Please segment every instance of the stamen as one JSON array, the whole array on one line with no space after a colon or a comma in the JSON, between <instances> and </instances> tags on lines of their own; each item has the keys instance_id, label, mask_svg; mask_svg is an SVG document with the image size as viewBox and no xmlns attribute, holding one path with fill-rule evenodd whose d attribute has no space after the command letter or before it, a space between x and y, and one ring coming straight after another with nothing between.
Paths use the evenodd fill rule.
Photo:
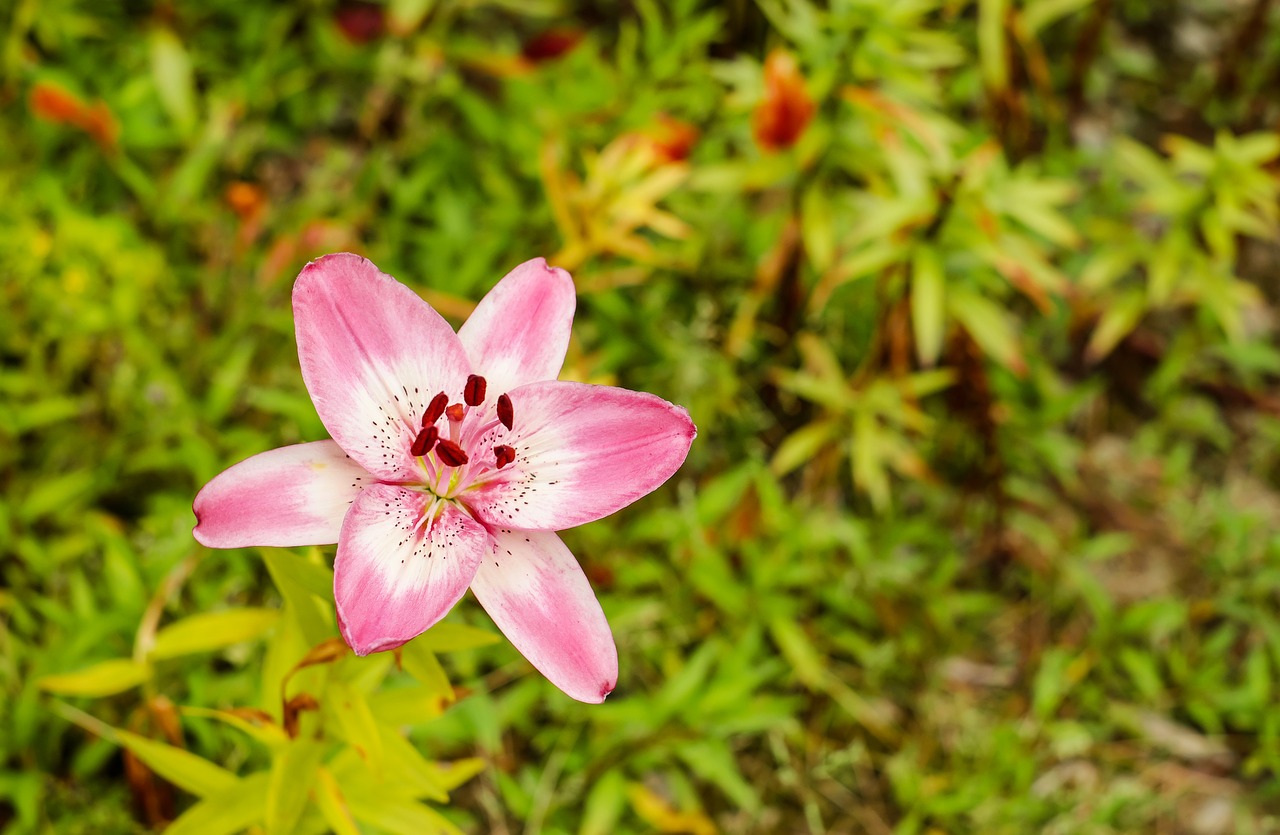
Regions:
<instances>
[{"instance_id":1,"label":"stamen","mask_svg":"<svg viewBox=\"0 0 1280 835\"><path fill-rule=\"evenodd\" d=\"M504 393L498 397L496 410L499 421L510 431L513 427L513 410L512 403L508 395Z\"/></svg>"},{"instance_id":2,"label":"stamen","mask_svg":"<svg viewBox=\"0 0 1280 835\"><path fill-rule=\"evenodd\" d=\"M514 462L516 455L515 449L507 445L497 445L492 449L495 455L497 468L500 469Z\"/></svg>"},{"instance_id":3,"label":"stamen","mask_svg":"<svg viewBox=\"0 0 1280 835\"><path fill-rule=\"evenodd\" d=\"M423 416L422 421L424 427L429 426L435 423L445 411L448 401L448 396L443 392L439 392L432 400L428 406Z\"/></svg>"},{"instance_id":4,"label":"stamen","mask_svg":"<svg viewBox=\"0 0 1280 835\"><path fill-rule=\"evenodd\" d=\"M460 403L456 403L451 405L445 410L445 414L451 422L457 423L462 421L465 416L465 407Z\"/></svg>"},{"instance_id":5,"label":"stamen","mask_svg":"<svg viewBox=\"0 0 1280 835\"><path fill-rule=\"evenodd\" d=\"M440 439L435 448L436 454L445 465L452 467L458 467L469 462L469 458L465 451L457 444L452 441L445 439Z\"/></svg>"},{"instance_id":6,"label":"stamen","mask_svg":"<svg viewBox=\"0 0 1280 835\"><path fill-rule=\"evenodd\" d=\"M416 457L420 457L426 455L433 448L437 441L439 433L438 428L433 425L422 428L411 446L411 454Z\"/></svg>"},{"instance_id":7,"label":"stamen","mask_svg":"<svg viewBox=\"0 0 1280 835\"><path fill-rule=\"evenodd\" d=\"M481 405L484 401L486 395L487 383L484 377L472 374L468 376L464 389L464 400L466 404L473 407Z\"/></svg>"}]
</instances>

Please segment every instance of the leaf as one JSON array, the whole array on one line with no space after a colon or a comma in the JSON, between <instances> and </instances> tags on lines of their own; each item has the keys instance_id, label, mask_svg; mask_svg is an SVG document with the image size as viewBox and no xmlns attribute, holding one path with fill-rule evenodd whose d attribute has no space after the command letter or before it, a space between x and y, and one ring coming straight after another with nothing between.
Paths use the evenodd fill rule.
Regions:
<instances>
[{"instance_id":1,"label":"leaf","mask_svg":"<svg viewBox=\"0 0 1280 835\"><path fill-rule=\"evenodd\" d=\"M936 248L922 245L915 250L912 263L911 286L911 314L917 354L922 366L931 367L936 363L942 349L946 323L945 313L946 283L941 258Z\"/></svg>"},{"instance_id":2,"label":"leaf","mask_svg":"<svg viewBox=\"0 0 1280 835\"><path fill-rule=\"evenodd\" d=\"M676 750L677 755L687 764L692 772L702 779L715 785L731 800L736 807L754 815L760 808L761 802L758 792L743 777L732 752L723 740L705 739L680 745Z\"/></svg>"},{"instance_id":3,"label":"leaf","mask_svg":"<svg viewBox=\"0 0 1280 835\"><path fill-rule=\"evenodd\" d=\"M188 137L195 131L197 119L195 89L191 59L183 44L171 30L161 27L152 29L150 41L152 79L164 108L184 138Z\"/></svg>"},{"instance_id":4,"label":"leaf","mask_svg":"<svg viewBox=\"0 0 1280 835\"><path fill-rule=\"evenodd\" d=\"M382 771L383 749L380 727L376 721L363 694L346 682L331 679L323 705L330 717L336 720L340 736L366 761L373 772L380 776Z\"/></svg>"},{"instance_id":5,"label":"leaf","mask_svg":"<svg viewBox=\"0 0 1280 835\"><path fill-rule=\"evenodd\" d=\"M157 632L154 645L148 655L154 660L167 659L202 652L215 650L260 637L276 623L280 615L278 610L254 608L243 608L224 611L197 614L168 625Z\"/></svg>"},{"instance_id":6,"label":"leaf","mask_svg":"<svg viewBox=\"0 0 1280 835\"><path fill-rule=\"evenodd\" d=\"M400 658L403 669L448 703L454 701L454 691L446 673L435 654L427 647L425 641L413 640L402 646L400 652Z\"/></svg>"},{"instance_id":7,"label":"leaf","mask_svg":"<svg viewBox=\"0 0 1280 835\"><path fill-rule=\"evenodd\" d=\"M769 622L770 634L785 659L789 662L801 683L811 690L820 691L827 676L826 667L820 655L808 637L795 621L782 617L776 617Z\"/></svg>"},{"instance_id":8,"label":"leaf","mask_svg":"<svg viewBox=\"0 0 1280 835\"><path fill-rule=\"evenodd\" d=\"M801 232L806 253L815 270L822 274L833 264L836 248L836 239L831 207L828 197L818 184L807 189L802 199L801 214Z\"/></svg>"},{"instance_id":9,"label":"leaf","mask_svg":"<svg viewBox=\"0 0 1280 835\"><path fill-rule=\"evenodd\" d=\"M1062 18L1075 13L1092 4L1096 0L1035 0L1026 5L1022 12L1022 21L1029 35L1035 35L1043 28Z\"/></svg>"},{"instance_id":10,"label":"leaf","mask_svg":"<svg viewBox=\"0 0 1280 835\"><path fill-rule=\"evenodd\" d=\"M452 701L452 695L446 697L441 694L436 686L418 684L418 685L382 688L371 694L368 699L370 708L381 722L396 726L414 725L423 723L440 716Z\"/></svg>"},{"instance_id":11,"label":"leaf","mask_svg":"<svg viewBox=\"0 0 1280 835\"><path fill-rule=\"evenodd\" d=\"M236 728L260 743L272 747L288 742L289 738L282 728L276 724L270 714L250 708L226 710L213 709L196 706L184 706L179 709L183 715L217 720Z\"/></svg>"},{"instance_id":12,"label":"leaf","mask_svg":"<svg viewBox=\"0 0 1280 835\"><path fill-rule=\"evenodd\" d=\"M315 781L325 747L324 743L313 739L300 738L293 741L278 752L272 764L265 803L265 820L266 830L269 835L287 835L294 829L306 805L308 793Z\"/></svg>"},{"instance_id":13,"label":"leaf","mask_svg":"<svg viewBox=\"0 0 1280 835\"><path fill-rule=\"evenodd\" d=\"M317 784L316 799L317 805L328 824L336 835L360 835L360 832L338 783L328 769L320 767L317 772Z\"/></svg>"},{"instance_id":14,"label":"leaf","mask_svg":"<svg viewBox=\"0 0 1280 835\"><path fill-rule=\"evenodd\" d=\"M1123 294L1109 305L1100 318L1085 349L1085 360L1094 364L1109 355L1118 343L1134 329L1146 311L1146 299L1142 291L1132 290Z\"/></svg>"},{"instance_id":15,"label":"leaf","mask_svg":"<svg viewBox=\"0 0 1280 835\"><path fill-rule=\"evenodd\" d=\"M626 792L633 809L640 818L660 832L671 833L687 833L691 835L716 835L717 830L711 819L701 810L681 811L674 808L663 798L642 784L634 783L628 785Z\"/></svg>"},{"instance_id":16,"label":"leaf","mask_svg":"<svg viewBox=\"0 0 1280 835\"><path fill-rule=\"evenodd\" d=\"M978 41L980 65L984 83L992 91L1003 91L1008 85L1008 72L1005 37L1005 19L1008 9L1009 0L978 0Z\"/></svg>"},{"instance_id":17,"label":"leaf","mask_svg":"<svg viewBox=\"0 0 1280 835\"><path fill-rule=\"evenodd\" d=\"M110 726L83 712L64 704L57 704L54 709L65 718L115 744L127 749L159 776L190 793L203 797L220 793L238 782L233 773L188 751Z\"/></svg>"},{"instance_id":18,"label":"leaf","mask_svg":"<svg viewBox=\"0 0 1280 835\"><path fill-rule=\"evenodd\" d=\"M264 561L275 585L285 600L287 610L298 626L306 642L314 646L330 638L333 633L330 603L333 585L332 572L328 569L278 549L266 549L262 552Z\"/></svg>"},{"instance_id":19,"label":"leaf","mask_svg":"<svg viewBox=\"0 0 1280 835\"><path fill-rule=\"evenodd\" d=\"M433 652L448 652L468 650L491 645L499 642L502 638L497 634L465 625L449 623L438 623L413 641L421 643L423 647Z\"/></svg>"},{"instance_id":20,"label":"leaf","mask_svg":"<svg viewBox=\"0 0 1280 835\"><path fill-rule=\"evenodd\" d=\"M264 771L250 775L235 782L232 786L193 805L165 830L165 835L232 835L243 832L263 818L270 776Z\"/></svg>"},{"instance_id":21,"label":"leaf","mask_svg":"<svg viewBox=\"0 0 1280 835\"><path fill-rule=\"evenodd\" d=\"M785 439L775 452L770 463L771 470L777 475L784 475L813 459L820 450L837 440L840 434L840 425L834 421L826 420L811 423L795 431Z\"/></svg>"},{"instance_id":22,"label":"leaf","mask_svg":"<svg viewBox=\"0 0 1280 835\"><path fill-rule=\"evenodd\" d=\"M45 691L69 696L102 697L125 691L149 680L152 674L150 666L127 659L113 659L98 663L77 672L44 676L37 680L37 685Z\"/></svg>"},{"instance_id":23,"label":"leaf","mask_svg":"<svg viewBox=\"0 0 1280 835\"><path fill-rule=\"evenodd\" d=\"M853 428L853 450L850 462L854 484L866 493L877 510L883 510L889 505L891 492L881 453L885 438L874 414L869 409L861 409L855 414Z\"/></svg>"},{"instance_id":24,"label":"leaf","mask_svg":"<svg viewBox=\"0 0 1280 835\"><path fill-rule=\"evenodd\" d=\"M1020 376L1026 372L1026 364L1010 318L1004 310L991 301L971 291L957 289L948 294L947 307L983 351L1001 365Z\"/></svg>"},{"instance_id":25,"label":"leaf","mask_svg":"<svg viewBox=\"0 0 1280 835\"><path fill-rule=\"evenodd\" d=\"M353 815L360 821L396 835L463 835L462 831L433 809L415 801L395 797L360 795L354 793L347 799Z\"/></svg>"},{"instance_id":26,"label":"leaf","mask_svg":"<svg viewBox=\"0 0 1280 835\"><path fill-rule=\"evenodd\" d=\"M626 782L620 769L614 768L606 772L591 786L585 802L578 835L608 835L618 831L618 824L626 803Z\"/></svg>"}]
</instances>

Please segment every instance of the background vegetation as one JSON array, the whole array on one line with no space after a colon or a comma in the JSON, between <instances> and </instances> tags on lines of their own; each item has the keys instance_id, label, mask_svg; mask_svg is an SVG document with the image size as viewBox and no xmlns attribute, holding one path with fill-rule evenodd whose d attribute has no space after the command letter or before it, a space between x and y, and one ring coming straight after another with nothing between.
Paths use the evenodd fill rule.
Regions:
<instances>
[{"instance_id":1,"label":"background vegetation","mask_svg":"<svg viewBox=\"0 0 1280 835\"><path fill-rule=\"evenodd\" d=\"M389 0L388 4L7 0L0 10L0 823L14 832L186 832L861 832L1240 833L1280 831L1280 355L1275 340L1280 289L1280 7L1267 0L634 0ZM701 431L686 467L665 488L624 513L569 533L619 638L619 689L600 708L574 704L527 667L470 599L399 658L352 659L333 640L328 549L207 551L190 539L194 491L233 461L282 444L325 437L297 372L289 283L310 257L359 250L457 320L510 266L540 254L575 273L580 309L565 376L652 391L689 407Z\"/></svg>"}]
</instances>

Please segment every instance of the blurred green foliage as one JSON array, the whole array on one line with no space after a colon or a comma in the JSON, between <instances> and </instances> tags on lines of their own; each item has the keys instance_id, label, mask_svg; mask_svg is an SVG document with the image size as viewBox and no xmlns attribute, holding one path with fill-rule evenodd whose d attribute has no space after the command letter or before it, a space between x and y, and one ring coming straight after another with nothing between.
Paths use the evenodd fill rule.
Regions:
<instances>
[{"instance_id":1,"label":"blurred green foliage","mask_svg":"<svg viewBox=\"0 0 1280 835\"><path fill-rule=\"evenodd\" d=\"M1280 832L1280 409L1276 309L1280 294L1280 9L1265 0L724 0L388 0L387 4L9 0L0 14L0 714L0 826L24 832L219 832L1116 832ZM599 708L573 703L531 671L470 601L396 657L353 658L333 638L330 549L206 552L191 539L190 499L207 478L253 452L325 436L298 375L289 305L290 280L310 257L357 249L457 320L510 266L540 254L573 271L581 299L565 376L652 391L690 408L701 434L682 473L640 505L565 535L593 581L619 641L618 690Z\"/></svg>"}]
</instances>

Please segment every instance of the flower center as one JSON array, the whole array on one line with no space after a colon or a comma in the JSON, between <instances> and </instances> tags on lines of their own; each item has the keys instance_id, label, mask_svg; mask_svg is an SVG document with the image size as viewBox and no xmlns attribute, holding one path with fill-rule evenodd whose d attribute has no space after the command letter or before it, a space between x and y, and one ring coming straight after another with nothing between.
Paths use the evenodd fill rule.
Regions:
<instances>
[{"instance_id":1,"label":"flower center","mask_svg":"<svg viewBox=\"0 0 1280 835\"><path fill-rule=\"evenodd\" d=\"M468 377L463 389L461 401L450 404L448 393L441 391L433 397L422 415L422 426L411 445L410 453L420 459L425 472L425 486L439 498L452 498L484 481L516 460L516 451L512 446L497 444L487 449L485 441L500 425L509 431L513 428L513 407L510 397L505 393L498 396L494 412L482 408L487 394L486 378L473 374Z\"/></svg>"}]
</instances>

